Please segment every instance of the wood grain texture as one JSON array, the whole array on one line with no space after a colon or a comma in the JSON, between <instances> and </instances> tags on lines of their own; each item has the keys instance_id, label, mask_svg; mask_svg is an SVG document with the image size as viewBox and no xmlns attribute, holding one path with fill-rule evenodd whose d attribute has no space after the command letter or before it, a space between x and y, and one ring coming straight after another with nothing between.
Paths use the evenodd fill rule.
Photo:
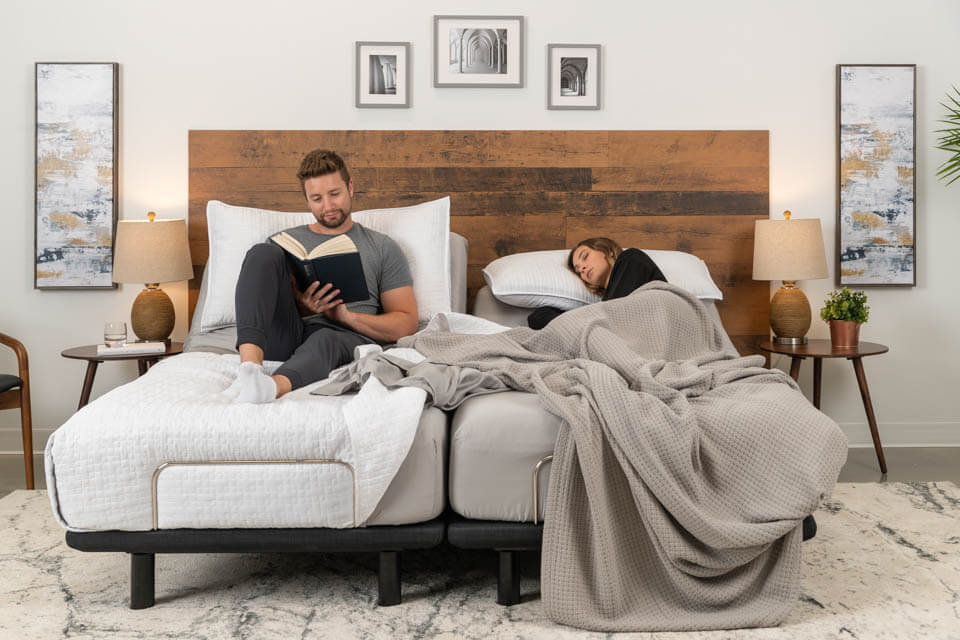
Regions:
<instances>
[{"instance_id":1,"label":"wood grain texture","mask_svg":"<svg viewBox=\"0 0 960 640\"><path fill-rule=\"evenodd\" d=\"M468 288L470 304L483 283L482 268L497 257L523 251L568 248L586 237L609 235L625 246L688 251L705 260L726 299L717 305L727 331L743 353L759 353L758 343L768 337L769 284L751 279L754 221L769 216L769 187L768 131L393 131L365 130L361 131L190 131L189 136L189 235L196 276L189 286L190 315L196 305L200 274L208 256L205 209L208 200L281 211L307 211L296 171L303 154L319 146L337 150L348 164L355 187L354 210L404 206L449 195L451 199L451 229L469 239Z\"/></svg>"}]
</instances>

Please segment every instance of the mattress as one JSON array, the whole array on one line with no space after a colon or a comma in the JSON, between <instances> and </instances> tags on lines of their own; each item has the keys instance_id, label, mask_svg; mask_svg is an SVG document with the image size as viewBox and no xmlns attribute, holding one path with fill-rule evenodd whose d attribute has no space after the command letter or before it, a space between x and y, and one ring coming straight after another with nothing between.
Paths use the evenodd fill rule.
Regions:
<instances>
[{"instance_id":1,"label":"mattress","mask_svg":"<svg viewBox=\"0 0 960 640\"><path fill-rule=\"evenodd\" d=\"M187 528L242 528L351 527L361 524L407 524L433 519L445 506L445 454L447 439L447 415L434 408L423 410L423 391L403 398L375 383L355 395L330 398L309 395L310 385L268 405L217 405L207 389L225 387L231 378L223 372L236 366L237 357L194 352L161 361L139 379L109 392L80 411L50 437L46 452L47 483L53 509L62 526L74 531L144 530ZM175 402L163 400L173 380ZM184 391L183 380L188 380L195 389Z\"/></svg>"},{"instance_id":2,"label":"mattress","mask_svg":"<svg viewBox=\"0 0 960 640\"><path fill-rule=\"evenodd\" d=\"M535 394L511 391L470 398L459 407L453 417L450 436L449 497L452 509L466 518L518 522L542 522L551 466L551 458L561 421L541 407ZM487 286L477 292L474 308L475 315L508 326L526 326L526 315L532 310L509 305L495 299ZM718 313L712 301L703 301L714 321L722 326ZM726 332L723 339L729 342Z\"/></svg>"},{"instance_id":3,"label":"mattress","mask_svg":"<svg viewBox=\"0 0 960 640\"><path fill-rule=\"evenodd\" d=\"M345 528L354 526L354 492L353 477L349 466L335 462L307 462L286 461L272 464L207 464L169 465L157 477L157 529L193 528L287 528L324 526ZM447 415L431 406L423 411L410 451L366 524L371 525L399 525L428 521L442 513L446 501L444 457L447 445Z\"/></svg>"},{"instance_id":4,"label":"mattress","mask_svg":"<svg viewBox=\"0 0 960 640\"><path fill-rule=\"evenodd\" d=\"M457 410L453 417L450 437L449 498L452 509L465 517L473 519L530 522L542 520L553 451L561 421L541 407L535 394L515 391L470 397Z\"/></svg>"}]
</instances>

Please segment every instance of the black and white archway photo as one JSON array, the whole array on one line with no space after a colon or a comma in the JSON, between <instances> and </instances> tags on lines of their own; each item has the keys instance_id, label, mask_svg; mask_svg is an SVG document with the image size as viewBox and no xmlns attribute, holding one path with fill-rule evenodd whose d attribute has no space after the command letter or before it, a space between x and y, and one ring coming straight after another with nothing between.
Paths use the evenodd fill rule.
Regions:
<instances>
[{"instance_id":1,"label":"black and white archway photo","mask_svg":"<svg viewBox=\"0 0 960 640\"><path fill-rule=\"evenodd\" d=\"M359 108L410 108L410 69L409 60L410 42L356 42L356 75L355 88L356 98L355 105Z\"/></svg>"},{"instance_id":2,"label":"black and white archway photo","mask_svg":"<svg viewBox=\"0 0 960 640\"><path fill-rule=\"evenodd\" d=\"M523 87L523 16L434 16L434 87Z\"/></svg>"},{"instance_id":3,"label":"black and white archway photo","mask_svg":"<svg viewBox=\"0 0 960 640\"><path fill-rule=\"evenodd\" d=\"M547 109L591 109L595 110L600 108L600 45L548 44Z\"/></svg>"}]
</instances>

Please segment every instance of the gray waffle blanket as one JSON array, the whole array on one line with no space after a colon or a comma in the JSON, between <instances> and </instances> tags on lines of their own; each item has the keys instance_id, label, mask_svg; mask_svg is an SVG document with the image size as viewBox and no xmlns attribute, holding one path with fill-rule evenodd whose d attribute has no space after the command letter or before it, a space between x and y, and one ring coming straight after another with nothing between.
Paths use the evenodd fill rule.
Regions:
<instances>
[{"instance_id":1,"label":"gray waffle blanket","mask_svg":"<svg viewBox=\"0 0 960 640\"><path fill-rule=\"evenodd\" d=\"M488 336L425 332L400 341L451 370L417 375L441 406L456 380L469 379L475 387L489 392L498 386L463 374L462 368L475 369L514 389L537 393L544 408L563 419L552 462L543 539L541 589L545 612L556 622L593 630L632 631L721 629L777 625L799 597L801 522L830 493L846 456L847 440L836 424L804 399L794 382L782 372L763 368L763 358L724 351L721 331L697 299L669 283L653 282L626 297L566 312L540 331L520 328Z\"/></svg>"}]
</instances>

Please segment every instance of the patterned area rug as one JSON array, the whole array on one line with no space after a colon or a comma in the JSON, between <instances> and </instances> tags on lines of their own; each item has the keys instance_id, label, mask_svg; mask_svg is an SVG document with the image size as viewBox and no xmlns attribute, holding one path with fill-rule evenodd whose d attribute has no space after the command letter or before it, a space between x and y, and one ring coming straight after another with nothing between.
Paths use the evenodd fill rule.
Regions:
<instances>
[{"instance_id":1,"label":"patterned area rug","mask_svg":"<svg viewBox=\"0 0 960 640\"><path fill-rule=\"evenodd\" d=\"M157 605L147 610L128 610L129 560L124 553L82 553L66 547L62 529L54 522L45 492L18 491L0 500L0 638L338 638L560 638L603 638L608 636L555 625L544 618L538 591L538 558L532 553L523 560L523 603L510 607L497 606L494 552L463 552L445 547L429 552L402 555L403 601L398 607L376 607L376 558L372 555L160 555L157 559ZM817 515L819 534L803 545L805 567L802 594L790 616L780 627L731 631L656 634L621 634L616 638L750 639L759 638L960 639L960 488L952 483L841 484Z\"/></svg>"}]
</instances>

